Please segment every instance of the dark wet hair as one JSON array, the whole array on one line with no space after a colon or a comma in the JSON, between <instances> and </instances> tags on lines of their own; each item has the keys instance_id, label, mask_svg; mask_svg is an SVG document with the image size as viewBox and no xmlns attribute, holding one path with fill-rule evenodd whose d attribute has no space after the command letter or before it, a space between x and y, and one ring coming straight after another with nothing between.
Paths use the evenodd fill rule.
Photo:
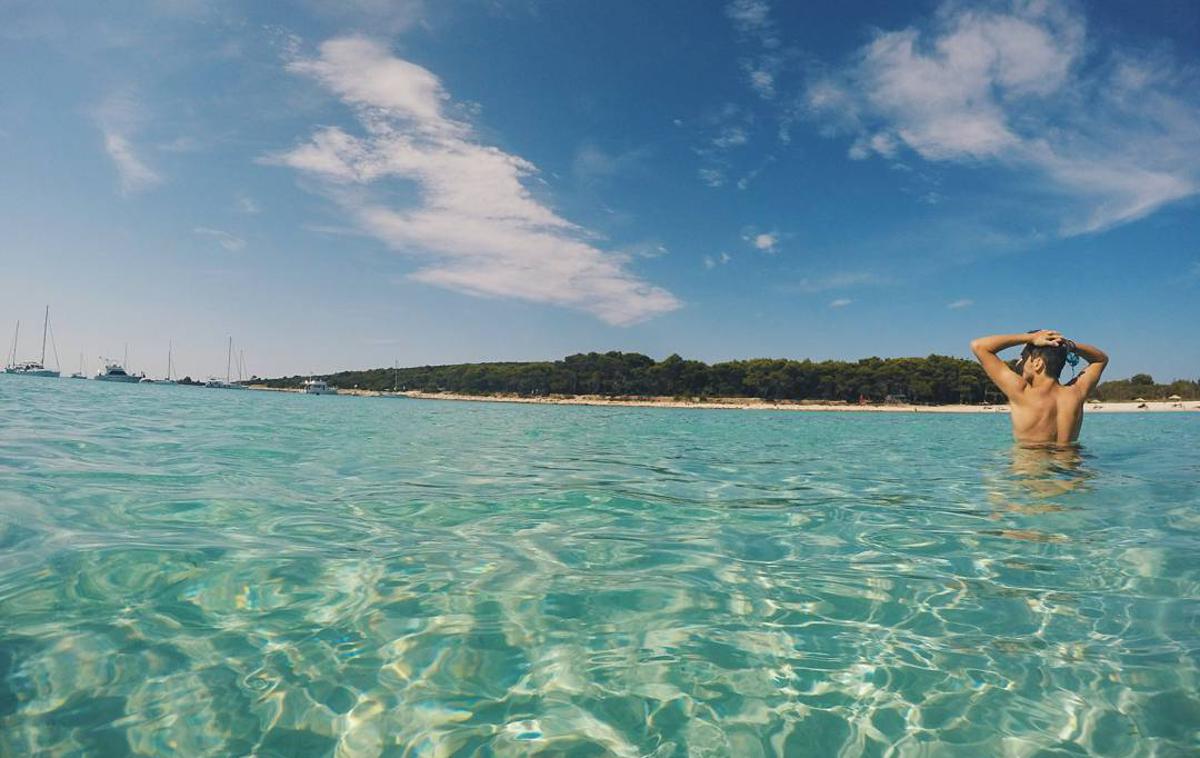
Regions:
<instances>
[{"instance_id":1,"label":"dark wet hair","mask_svg":"<svg viewBox=\"0 0 1200 758\"><path fill-rule=\"evenodd\" d=\"M1068 358L1069 348L1065 343L1057 346L1035 346L1028 343L1023 350L1015 368L1020 373L1026 360L1039 356L1044 361L1046 374L1055 379L1059 379Z\"/></svg>"}]
</instances>

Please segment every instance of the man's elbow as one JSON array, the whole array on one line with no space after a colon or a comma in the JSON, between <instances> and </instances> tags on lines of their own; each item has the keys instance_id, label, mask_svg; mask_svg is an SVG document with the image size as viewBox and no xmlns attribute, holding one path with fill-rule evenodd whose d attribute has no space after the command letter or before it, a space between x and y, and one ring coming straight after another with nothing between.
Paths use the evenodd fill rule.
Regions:
<instances>
[{"instance_id":1,"label":"man's elbow","mask_svg":"<svg viewBox=\"0 0 1200 758\"><path fill-rule=\"evenodd\" d=\"M970 349L974 355L979 356L984 352L983 342L982 338L975 338L970 343Z\"/></svg>"}]
</instances>

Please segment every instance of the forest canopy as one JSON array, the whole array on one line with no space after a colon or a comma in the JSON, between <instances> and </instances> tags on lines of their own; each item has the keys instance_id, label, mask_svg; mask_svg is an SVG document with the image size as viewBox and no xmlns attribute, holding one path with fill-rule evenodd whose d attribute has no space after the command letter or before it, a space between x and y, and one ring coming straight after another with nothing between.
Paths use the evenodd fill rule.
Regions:
<instances>
[{"instance_id":1,"label":"forest canopy","mask_svg":"<svg viewBox=\"0 0 1200 758\"><path fill-rule=\"evenodd\" d=\"M672 355L660 362L639 353L614 352L575 354L558 361L479 363L347 371L321 376L335 387L387 391L394 389L479 395L510 394L529 396L568 395L704 397L750 397L768 400L888 401L940 404L997 402L1003 399L976 361L933 354L924 358L867 358L853 362L776 359L738 360L709 364ZM1144 373L1127 380L1102 383L1095 394L1100 400L1130 400L1136 397L1163 398L1175 393L1187 399L1200 398L1200 382L1186 381L1160 386ZM294 376L263 381L274 387L299 387L306 377Z\"/></svg>"}]
</instances>

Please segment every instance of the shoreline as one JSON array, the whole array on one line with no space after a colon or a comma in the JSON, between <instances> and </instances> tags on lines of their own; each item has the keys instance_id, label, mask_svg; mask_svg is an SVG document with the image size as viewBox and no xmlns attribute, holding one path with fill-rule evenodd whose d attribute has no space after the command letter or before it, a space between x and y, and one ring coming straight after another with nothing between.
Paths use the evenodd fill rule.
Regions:
<instances>
[{"instance_id":1,"label":"shoreline","mask_svg":"<svg viewBox=\"0 0 1200 758\"><path fill-rule=\"evenodd\" d=\"M358 397L401 397L418 400L437 400L463 402L613 407L813 412L962 414L967 413L1009 413L1009 404L968 405L964 404L932 405L894 404L861 405L824 401L768 401L756 398L712 398L705 400L682 400L671 397L612 397L592 395L531 397L508 394L474 395L446 392L439 393L414 390L396 392L338 388L338 395ZM1200 412L1200 400L1186 401L1155 400L1139 403L1134 401L1088 402L1084 411L1090 413L1129 413ZM249 385L252 390L302 394L300 389Z\"/></svg>"},{"instance_id":2,"label":"shoreline","mask_svg":"<svg viewBox=\"0 0 1200 758\"><path fill-rule=\"evenodd\" d=\"M454 393L431 393L419 391L400 391L394 395L419 400L444 400L464 402L486 402L540 405L564 405L725 410L750 410L814 412L889 413L1009 413L1008 404L976 405L854 405L845 403L784 401L772 402L754 398L732 398L689 401L672 398L614 398L584 395L578 396L528 397L512 395L469 395ZM1200 412L1200 401L1156 401L1141 403L1131 402L1088 402L1086 412L1123 413ZM366 396L392 396L392 394L371 391L339 390L339 394L354 394Z\"/></svg>"}]
</instances>

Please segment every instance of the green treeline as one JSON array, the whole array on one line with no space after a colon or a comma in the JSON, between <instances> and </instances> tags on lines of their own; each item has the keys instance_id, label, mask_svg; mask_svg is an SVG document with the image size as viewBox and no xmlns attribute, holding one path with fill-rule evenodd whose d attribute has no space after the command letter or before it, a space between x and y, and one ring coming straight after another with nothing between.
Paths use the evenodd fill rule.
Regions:
<instances>
[{"instance_id":1,"label":"green treeline","mask_svg":"<svg viewBox=\"0 0 1200 758\"><path fill-rule=\"evenodd\" d=\"M1132 378L1102 382L1094 393L1097 398L1104 401L1129 401L1141 398L1148 400L1163 400L1176 395L1185 400L1193 400L1200 399L1200 381L1178 380L1168 384L1157 384L1149 374L1135 374Z\"/></svg>"},{"instance_id":2,"label":"green treeline","mask_svg":"<svg viewBox=\"0 0 1200 758\"><path fill-rule=\"evenodd\" d=\"M673 355L659 362L638 353L610 352L579 354L551 362L465 364L342 372L322 377L336 387L381 390L400 389L471 394L567 395L729 397L754 397L772 400L841 400L855 402L862 395L878 403L889 395L917 402L946 403L991 401L999 397L976 362L936 355L925 358L864 359L856 362L761 359L723 362L710 365ZM303 376L268 380L270 386L300 386Z\"/></svg>"},{"instance_id":3,"label":"green treeline","mask_svg":"<svg viewBox=\"0 0 1200 758\"><path fill-rule=\"evenodd\" d=\"M813 400L857 402L861 396L875 403L892 399L920 403L972 403L1000 401L1002 397L975 361L936 355L923 358L867 358L855 362L772 359L741 360L710 364L673 355L659 362L638 353L609 352L578 354L553 362L481 363L340 372L322 377L336 387L387 391L393 389L469 394L570 395L700 397L752 397L770 400ZM1200 398L1200 382L1179 382L1173 385L1136 384L1129 395L1130 381L1150 379L1141 374L1133 379L1102 384L1097 395L1103 400L1164 397L1176 393L1188 399ZM264 381L271 387L299 387L305 377L295 376Z\"/></svg>"}]
</instances>

